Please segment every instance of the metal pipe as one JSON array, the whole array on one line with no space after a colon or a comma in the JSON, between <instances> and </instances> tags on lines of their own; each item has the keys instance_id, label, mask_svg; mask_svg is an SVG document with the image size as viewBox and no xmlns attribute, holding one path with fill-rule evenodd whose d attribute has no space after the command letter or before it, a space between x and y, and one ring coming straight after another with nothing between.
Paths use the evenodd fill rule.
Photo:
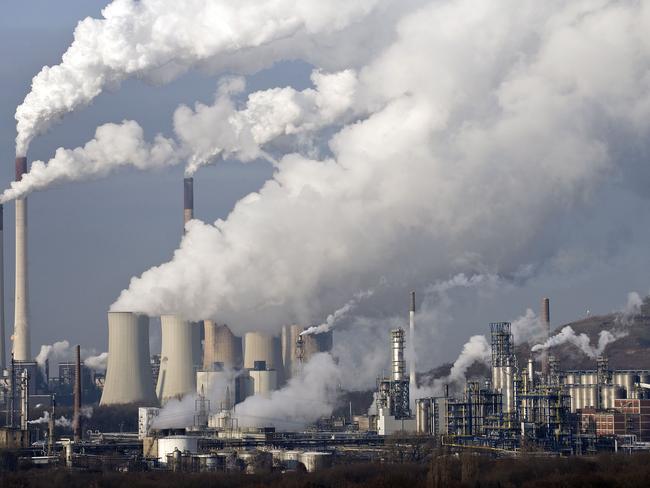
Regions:
<instances>
[{"instance_id":1,"label":"metal pipe","mask_svg":"<svg viewBox=\"0 0 650 488\"><path fill-rule=\"evenodd\" d=\"M416 387L416 365L415 342L415 291L411 291L411 301L409 317L409 343L410 363L409 368L410 382L409 380L411 391L414 392Z\"/></svg>"},{"instance_id":2,"label":"metal pipe","mask_svg":"<svg viewBox=\"0 0 650 488\"><path fill-rule=\"evenodd\" d=\"M74 437L74 441L77 443L81 441L82 434L81 417L81 397L82 393L81 388L81 368L80 349L80 345L76 345L76 350L75 372L74 395L73 427Z\"/></svg>"}]
</instances>

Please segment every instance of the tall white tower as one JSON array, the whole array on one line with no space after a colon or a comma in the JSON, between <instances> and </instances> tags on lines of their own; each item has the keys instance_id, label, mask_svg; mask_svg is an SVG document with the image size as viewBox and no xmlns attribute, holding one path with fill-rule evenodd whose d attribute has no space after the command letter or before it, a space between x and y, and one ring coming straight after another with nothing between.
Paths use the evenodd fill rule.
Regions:
<instances>
[{"instance_id":1,"label":"tall white tower","mask_svg":"<svg viewBox=\"0 0 650 488\"><path fill-rule=\"evenodd\" d=\"M5 323L5 312L4 289L4 249L3 226L3 205L0 203L0 371L4 370L6 366L6 345L5 340L6 336Z\"/></svg>"},{"instance_id":2,"label":"tall white tower","mask_svg":"<svg viewBox=\"0 0 650 488\"><path fill-rule=\"evenodd\" d=\"M109 345L107 369L104 388L100 405L131 404L155 405L158 403L155 394L150 360L149 337L149 320L148 316L127 312L108 312Z\"/></svg>"},{"instance_id":3,"label":"tall white tower","mask_svg":"<svg viewBox=\"0 0 650 488\"><path fill-rule=\"evenodd\" d=\"M410 362L409 381L410 391L414 393L416 388L416 364L415 341L415 291L411 291L411 298L409 318L409 344Z\"/></svg>"},{"instance_id":4,"label":"tall white tower","mask_svg":"<svg viewBox=\"0 0 650 488\"><path fill-rule=\"evenodd\" d=\"M161 318L161 327L162 337L160 367L156 391L159 401L164 402L171 398L178 398L195 391L195 382L193 350L193 341L192 324L176 316L164 315Z\"/></svg>"},{"instance_id":5,"label":"tall white tower","mask_svg":"<svg viewBox=\"0 0 650 488\"><path fill-rule=\"evenodd\" d=\"M31 360L30 334L28 320L28 280L27 257L27 198L20 198L15 201L16 216L15 221L15 301L13 347L14 359L21 361ZM16 162L16 181L20 181L27 170L27 162L26 157L17 157Z\"/></svg>"}]
</instances>

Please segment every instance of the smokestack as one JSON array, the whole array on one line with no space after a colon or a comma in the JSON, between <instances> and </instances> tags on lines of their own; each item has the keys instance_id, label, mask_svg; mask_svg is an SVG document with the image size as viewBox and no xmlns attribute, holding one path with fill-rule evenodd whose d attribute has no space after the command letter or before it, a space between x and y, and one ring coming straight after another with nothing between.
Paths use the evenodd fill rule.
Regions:
<instances>
[{"instance_id":1,"label":"smokestack","mask_svg":"<svg viewBox=\"0 0 650 488\"><path fill-rule=\"evenodd\" d=\"M409 330L410 336L409 341L410 363L409 367L410 371L410 388L412 392L415 392L416 384L416 368L415 345L415 291L412 291L410 296L411 300L409 318Z\"/></svg>"},{"instance_id":2,"label":"smokestack","mask_svg":"<svg viewBox=\"0 0 650 488\"><path fill-rule=\"evenodd\" d=\"M15 257L16 261L15 270L15 300L13 350L15 361L26 361L31 360L30 341L30 335L28 323L28 294L27 243L27 198L20 198L15 201L16 214L15 225ZM17 157L16 162L16 181L20 181L27 170L27 157Z\"/></svg>"},{"instance_id":3,"label":"smokestack","mask_svg":"<svg viewBox=\"0 0 650 488\"><path fill-rule=\"evenodd\" d=\"M549 298L544 297L542 301L542 309L541 318L545 336L544 339L546 342L550 337L551 333L550 326L550 303ZM549 373L548 356L548 350L543 350L541 357L542 372L545 377L547 377Z\"/></svg>"},{"instance_id":4,"label":"smokestack","mask_svg":"<svg viewBox=\"0 0 650 488\"><path fill-rule=\"evenodd\" d=\"M401 328L391 330L391 357L392 361L391 368L391 379L394 381L400 381L404 380L405 373L404 348L404 330Z\"/></svg>"},{"instance_id":5,"label":"smokestack","mask_svg":"<svg viewBox=\"0 0 650 488\"><path fill-rule=\"evenodd\" d=\"M0 371L3 371L6 367L6 349L5 336L6 332L5 327L5 319L4 284L4 249L3 226L3 205L0 203Z\"/></svg>"},{"instance_id":6,"label":"smokestack","mask_svg":"<svg viewBox=\"0 0 650 488\"><path fill-rule=\"evenodd\" d=\"M193 187L193 178L184 178L184 226L189 221L193 219L194 210Z\"/></svg>"},{"instance_id":7,"label":"smokestack","mask_svg":"<svg viewBox=\"0 0 650 488\"><path fill-rule=\"evenodd\" d=\"M80 345L76 345L75 373L74 394L73 428L74 436L74 441L77 443L81 441L82 434L81 417L81 368L80 349Z\"/></svg>"}]
</instances>

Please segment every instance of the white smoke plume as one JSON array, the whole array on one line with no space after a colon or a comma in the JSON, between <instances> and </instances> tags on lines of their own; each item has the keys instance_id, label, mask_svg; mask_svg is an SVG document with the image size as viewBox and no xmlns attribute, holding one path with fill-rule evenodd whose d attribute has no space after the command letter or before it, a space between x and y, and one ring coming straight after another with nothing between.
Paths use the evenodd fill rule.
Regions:
<instances>
[{"instance_id":1,"label":"white smoke plume","mask_svg":"<svg viewBox=\"0 0 650 488\"><path fill-rule=\"evenodd\" d=\"M532 309L529 308L524 315L511 322L511 330L513 337L514 343L518 345L535 341L537 342L545 337L545 330L544 325Z\"/></svg>"},{"instance_id":2,"label":"white smoke plume","mask_svg":"<svg viewBox=\"0 0 650 488\"><path fill-rule=\"evenodd\" d=\"M300 335L305 335L318 334L330 331L338 322L349 314L349 312L355 308L360 300L373 295L373 291L369 290L368 291L358 292L353 298L340 308L335 311L327 317L325 322L319 325L310 327L301 333Z\"/></svg>"},{"instance_id":3,"label":"white smoke plume","mask_svg":"<svg viewBox=\"0 0 650 488\"><path fill-rule=\"evenodd\" d=\"M592 345L590 339L585 333L577 334L570 326L566 326L557 334L549 338L545 343L536 345L531 348L532 352L538 352L549 349L553 347L568 343L573 345L590 358L595 359L603 353L607 346L615 341L628 335L628 332L623 330L604 330L600 332L597 344Z\"/></svg>"},{"instance_id":4,"label":"white smoke plume","mask_svg":"<svg viewBox=\"0 0 650 488\"><path fill-rule=\"evenodd\" d=\"M68 428L72 427L72 421L64 416L61 416L57 419L55 419L55 427L61 427ZM43 412L42 416L37 419L27 421L30 424L45 424L49 422L50 416L50 412L46 410ZM81 407L81 413L82 417L91 418L93 413L93 408L88 406L89 407Z\"/></svg>"},{"instance_id":5,"label":"white smoke plume","mask_svg":"<svg viewBox=\"0 0 650 488\"><path fill-rule=\"evenodd\" d=\"M327 353L320 353L313 356L297 376L290 379L288 384L282 389L272 392L270 398L258 396L249 397L243 402L236 406L234 415L242 427L255 426L274 426L279 430L302 430L308 424L317 420L321 417L331 415L334 408L339 394L338 385L341 379L341 372L331 355Z\"/></svg>"},{"instance_id":6,"label":"white smoke plume","mask_svg":"<svg viewBox=\"0 0 650 488\"><path fill-rule=\"evenodd\" d=\"M102 352L101 354L87 357L83 360L84 365L89 368L96 371L105 371L107 368L108 352Z\"/></svg>"},{"instance_id":7,"label":"white smoke plume","mask_svg":"<svg viewBox=\"0 0 650 488\"><path fill-rule=\"evenodd\" d=\"M376 0L334 0L323 2L313 0L250 1L229 2L225 0L204 1L198 0L115 0L102 10L103 19L86 18L76 26L73 42L63 56L60 64L44 68L33 78L31 90L16 111L17 128L16 155L25 155L31 140L63 115L89 103L107 88L117 88L125 78L136 77L158 83L166 83L194 67L218 73L227 70L252 71L272 63L274 59L291 58L308 49L309 41L318 34L333 35L367 16L380 2ZM238 57L232 55L243 51L245 55ZM263 52L256 55L256 47Z\"/></svg>"},{"instance_id":8,"label":"white smoke plume","mask_svg":"<svg viewBox=\"0 0 650 488\"><path fill-rule=\"evenodd\" d=\"M4 191L0 198L2 202L21 197L32 191L46 188L54 184L102 177L120 167L133 166L141 170L156 169L177 164L183 155L173 140L157 135L152 143L145 142L143 130L139 124L133 121L125 121L120 124L109 123L96 128L95 137L83 146L71 150L62 148L57 149L55 156L46 163L42 161L34 161L28 173L24 175L21 180L12 182L10 188Z\"/></svg>"},{"instance_id":9,"label":"white smoke plume","mask_svg":"<svg viewBox=\"0 0 650 488\"><path fill-rule=\"evenodd\" d=\"M621 310L617 311L615 320L622 325L628 326L632 324L634 320L641 312L641 308L643 304L643 300L640 294L636 292L630 292L627 297L627 301L625 305Z\"/></svg>"},{"instance_id":10,"label":"white smoke plume","mask_svg":"<svg viewBox=\"0 0 650 488\"><path fill-rule=\"evenodd\" d=\"M75 349L70 344L68 340L62 340L49 345L42 345L38 354L35 359L40 368L45 369L45 362L49 360L51 368L55 368L59 362L71 361L75 359ZM81 348L80 352L83 364L91 369L98 371L106 370L108 355L107 351L98 355L94 348L89 349Z\"/></svg>"},{"instance_id":11,"label":"white smoke plume","mask_svg":"<svg viewBox=\"0 0 650 488\"><path fill-rule=\"evenodd\" d=\"M100 178L128 165L141 170L154 170L176 165L187 159L186 174L191 177L200 166L210 163L217 157L236 157L243 162L262 157L275 162L261 147L281 136L293 136L315 131L333 123L349 109L356 84L356 76L351 70L330 74L314 71L311 76L315 87L299 91L289 87L260 91L250 94L244 107L239 110L231 97L245 89L244 78L228 78L221 81L213 105L196 104L194 110L182 105L174 112L174 128L178 142L158 134L152 143L146 142L142 127L135 121L124 121L120 124L109 123L98 127L94 138L83 146L71 150L60 148L49 162L35 161L30 170L20 181L11 182L11 187L0 195L1 203L56 184Z\"/></svg>"}]
</instances>

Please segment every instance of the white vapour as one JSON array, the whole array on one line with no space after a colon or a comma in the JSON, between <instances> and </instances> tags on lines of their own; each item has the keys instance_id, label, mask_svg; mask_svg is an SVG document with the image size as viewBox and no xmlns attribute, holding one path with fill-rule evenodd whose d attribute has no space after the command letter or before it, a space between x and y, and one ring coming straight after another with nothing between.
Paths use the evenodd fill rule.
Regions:
<instances>
[{"instance_id":1,"label":"white vapour","mask_svg":"<svg viewBox=\"0 0 650 488\"><path fill-rule=\"evenodd\" d=\"M639 293L635 292L628 292L627 301L625 305L621 310L617 311L615 320L622 325L631 325L636 317L641 313L641 308L643 304L643 300Z\"/></svg>"},{"instance_id":2,"label":"white vapour","mask_svg":"<svg viewBox=\"0 0 650 488\"><path fill-rule=\"evenodd\" d=\"M48 423L50 418L50 412L46 410L43 412L42 416L37 419L29 420L28 423L31 424L41 424ZM55 427L72 427L72 421L64 416L61 416L57 419L55 419ZM89 407L81 407L81 415L86 418L91 418L93 413L93 408L88 406Z\"/></svg>"},{"instance_id":3,"label":"white vapour","mask_svg":"<svg viewBox=\"0 0 650 488\"><path fill-rule=\"evenodd\" d=\"M35 359L40 368L45 368L45 363L49 360L51 368L55 368L59 362L75 360L75 349L71 347L69 340L62 340L49 345L42 345ZM109 353L105 352L98 354L94 348L89 349L81 348L80 352L83 364L91 369L98 371L105 370Z\"/></svg>"},{"instance_id":4,"label":"white vapour","mask_svg":"<svg viewBox=\"0 0 650 488\"><path fill-rule=\"evenodd\" d=\"M178 142L158 134L151 143L146 141L141 127L136 121L124 121L120 124L109 123L98 127L94 138L83 146L71 150L60 148L49 162L35 161L30 170L20 181L11 182L11 186L0 195L1 203L56 184L99 178L126 166L131 166L141 170L153 170L175 165L187 159L186 174L191 177L200 166L210 163L217 157L236 157L243 162L262 157L274 161L261 147L281 136L294 136L316 131L335 122L349 110L356 83L356 74L350 70L329 74L316 70L311 74L314 87L299 91L289 87L252 92L243 107L239 108L231 97L245 89L244 78L227 78L221 81L213 105L196 104L193 110L181 104L174 113L174 129Z\"/></svg>"},{"instance_id":5,"label":"white vapour","mask_svg":"<svg viewBox=\"0 0 650 488\"><path fill-rule=\"evenodd\" d=\"M0 198L2 202L21 197L30 192L48 187L54 184L102 177L120 167L133 166L140 170L155 169L177 164L183 154L174 141L158 134L152 144L145 141L142 127L134 121L124 121L120 124L106 124L96 128L95 137L83 146L71 150L62 148L57 149L55 156L46 163L42 161L34 161L28 173L24 175L20 181L11 182L11 187L3 192Z\"/></svg>"},{"instance_id":6,"label":"white vapour","mask_svg":"<svg viewBox=\"0 0 650 488\"><path fill-rule=\"evenodd\" d=\"M50 67L46 66L33 78L31 90L16 111L17 128L16 153L19 157L25 154L32 139L65 114L89 103L107 88L117 88L125 78L136 77L159 83L166 83L195 66L215 73L227 70L251 71L272 63L274 59L291 58L312 48L310 41L317 35L333 35L367 16L380 2L376 0L334 0L323 2L313 0L245 1L231 2L224 0L205 1L199 0L115 0L102 10L103 19L86 18L76 26L73 42L63 55L60 64ZM242 51L242 56L233 56Z\"/></svg>"},{"instance_id":7,"label":"white vapour","mask_svg":"<svg viewBox=\"0 0 650 488\"><path fill-rule=\"evenodd\" d=\"M84 365L93 370L98 371L105 371L107 368L108 352L103 352L98 355L91 356L87 357L83 360Z\"/></svg>"},{"instance_id":8,"label":"white vapour","mask_svg":"<svg viewBox=\"0 0 650 488\"><path fill-rule=\"evenodd\" d=\"M304 335L319 334L330 331L340 320L347 316L349 312L355 308L361 299L371 296L374 293L370 290L367 291L359 292L349 301L344 305L332 313L328 315L325 322L319 325L310 327L301 333L300 335Z\"/></svg>"},{"instance_id":9,"label":"white vapour","mask_svg":"<svg viewBox=\"0 0 650 488\"><path fill-rule=\"evenodd\" d=\"M453 390L461 387L465 384L467 372L471 366L477 363L489 366L491 359L491 349L489 343L484 335L476 335L471 337L463 346L461 352L453 364L450 373L445 377L434 379L431 385L427 385L417 388L411 398L419 398L444 394L444 390L447 385Z\"/></svg>"},{"instance_id":10,"label":"white vapour","mask_svg":"<svg viewBox=\"0 0 650 488\"><path fill-rule=\"evenodd\" d=\"M518 345L526 343L537 342L543 339L545 334L545 330L540 318L535 313L532 309L529 308L524 315L511 322L511 330L513 337L514 343Z\"/></svg>"},{"instance_id":11,"label":"white vapour","mask_svg":"<svg viewBox=\"0 0 650 488\"><path fill-rule=\"evenodd\" d=\"M269 398L258 396L250 397L236 407L234 416L238 419L239 425L243 427L254 426L274 426L278 429L291 431L304 429L306 425L332 413L338 397L338 385L341 379L341 371L330 354L326 353L320 353L313 356L296 377L291 378L286 386L279 390L272 392Z\"/></svg>"},{"instance_id":12,"label":"white vapour","mask_svg":"<svg viewBox=\"0 0 650 488\"><path fill-rule=\"evenodd\" d=\"M568 343L573 345L590 358L595 359L603 353L607 346L615 341L628 335L628 332L624 330L604 330L600 332L597 344L592 345L589 337L584 333L576 334L572 327L566 326L557 334L551 337L545 343L532 346L532 352L539 352L557 346Z\"/></svg>"}]
</instances>

